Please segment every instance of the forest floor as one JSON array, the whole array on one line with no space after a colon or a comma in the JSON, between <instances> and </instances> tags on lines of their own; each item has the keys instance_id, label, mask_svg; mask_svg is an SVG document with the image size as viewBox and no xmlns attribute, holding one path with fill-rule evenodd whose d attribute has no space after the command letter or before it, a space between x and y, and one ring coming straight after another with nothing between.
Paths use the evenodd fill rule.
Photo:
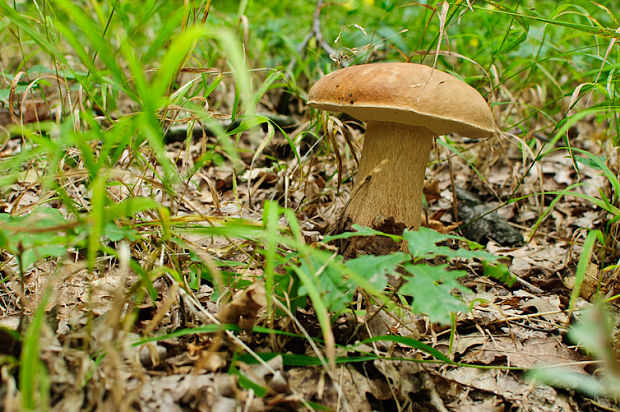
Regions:
<instances>
[{"instance_id":1,"label":"forest floor","mask_svg":"<svg viewBox=\"0 0 620 412\"><path fill-rule=\"evenodd\" d=\"M119 96L113 116L93 104L92 117L62 119L58 108L80 101L77 89L57 90L54 82L28 92L17 86L35 77L12 78L9 108L0 108L0 128L8 131L0 147L0 158L6 171L0 201L0 272L0 402L3 410L58 410L265 411L269 410L414 411L555 411L618 410L620 335L620 272L615 209L618 151L609 138L610 122L594 113L584 115L560 132L545 115L508 128L506 119L520 118L523 107L544 106L545 94L536 87L516 97L503 87L489 95L499 129L492 138L477 140L455 135L436 137L426 171L423 225L453 250L473 248L473 240L506 265L515 283L489 278L484 258L426 258L374 247L371 254L401 257L461 271L459 292L445 301L402 292L400 262L372 274L385 278L383 299L360 285L326 284L318 278L334 274L346 264L335 242L329 240L354 187L357 166L355 158L363 146L364 124L352 118L309 110L304 100L312 78L295 90L279 85L262 90L253 112L235 119L238 102L233 74L216 69L176 72L174 90L184 90L206 78L216 85L199 102L211 121L204 123L193 105L172 104L156 114L161 126L160 145L148 138L129 141L135 131L128 124L141 116L140 105ZM302 269L309 260L319 264L314 273L319 298L314 296ZM438 322L416 309L416 304L436 305L449 322ZM571 148L551 150L545 145L557 136ZM449 313L453 298L467 310ZM335 275L349 280L349 272Z\"/></svg>"}]
</instances>

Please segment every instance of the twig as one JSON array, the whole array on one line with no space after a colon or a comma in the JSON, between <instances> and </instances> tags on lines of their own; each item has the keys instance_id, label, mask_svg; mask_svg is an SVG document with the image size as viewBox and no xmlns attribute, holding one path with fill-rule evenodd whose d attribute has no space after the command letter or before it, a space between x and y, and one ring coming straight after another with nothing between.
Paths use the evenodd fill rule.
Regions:
<instances>
[{"instance_id":1,"label":"twig","mask_svg":"<svg viewBox=\"0 0 620 412\"><path fill-rule=\"evenodd\" d=\"M166 142L183 141L187 136L189 127L190 129L189 123L184 123L171 126L165 130L164 136ZM267 118L279 127L286 128L294 126L299 122L294 117L272 113L259 113L259 115ZM220 126L226 130L232 130L240 125L242 119L238 118L233 120L229 119L214 119ZM194 138L200 138L208 128L206 128L198 122L195 122L192 127L191 133Z\"/></svg>"},{"instance_id":2,"label":"twig","mask_svg":"<svg viewBox=\"0 0 620 412\"><path fill-rule=\"evenodd\" d=\"M324 4L324 0L318 0L313 15L313 20L310 33L308 33L297 49L298 55L305 55L305 49L312 38L315 38L318 44L331 56L336 57L337 51L328 44L322 36L320 18L322 8ZM291 72L297 61L297 56L294 56L287 67L287 72ZM342 66L346 67L347 66L346 62L341 62Z\"/></svg>"}]
</instances>

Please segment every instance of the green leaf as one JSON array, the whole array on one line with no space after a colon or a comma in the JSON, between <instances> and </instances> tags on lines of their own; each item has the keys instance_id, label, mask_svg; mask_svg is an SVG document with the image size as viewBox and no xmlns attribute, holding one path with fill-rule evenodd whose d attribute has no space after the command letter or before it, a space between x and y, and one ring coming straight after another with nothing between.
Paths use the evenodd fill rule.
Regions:
<instances>
[{"instance_id":1,"label":"green leaf","mask_svg":"<svg viewBox=\"0 0 620 412\"><path fill-rule=\"evenodd\" d=\"M60 257L66 253L70 240L65 231L60 229L68 223L59 210L47 207L37 207L30 215L23 217L14 217L7 214L0 214L0 224L4 224L4 231L12 232L10 236L6 236L6 249L20 258L22 267L26 270L37 261L47 257Z\"/></svg>"},{"instance_id":2,"label":"green leaf","mask_svg":"<svg viewBox=\"0 0 620 412\"><path fill-rule=\"evenodd\" d=\"M507 265L502 263L497 264L493 265L488 263L487 261L483 260L482 262L484 273L487 276L491 277L507 284L508 286L512 286L516 280L515 276L511 274L509 269Z\"/></svg>"},{"instance_id":3,"label":"green leaf","mask_svg":"<svg viewBox=\"0 0 620 412\"><path fill-rule=\"evenodd\" d=\"M135 241L139 239L139 235L137 231L130 227L118 226L112 222L109 222L104 225L102 233L102 237L106 238L112 242L116 242L125 239L129 240L131 242Z\"/></svg>"},{"instance_id":4,"label":"green leaf","mask_svg":"<svg viewBox=\"0 0 620 412\"><path fill-rule=\"evenodd\" d=\"M8 249L9 245L9 241L7 235L4 230L0 229L0 249Z\"/></svg>"},{"instance_id":5,"label":"green leaf","mask_svg":"<svg viewBox=\"0 0 620 412\"><path fill-rule=\"evenodd\" d=\"M455 312L463 312L468 310L466 305L457 297L452 292L457 289L468 293L468 289L459 284L456 279L467 274L465 271L453 271L447 270L447 265L432 266L425 264L405 264L404 266L407 271L413 275L412 277L407 276L407 282L401 287L400 291L402 294L415 297L411 306L415 313L424 313L428 315L432 321L448 324L451 322L450 315Z\"/></svg>"},{"instance_id":6,"label":"green leaf","mask_svg":"<svg viewBox=\"0 0 620 412\"><path fill-rule=\"evenodd\" d=\"M67 245L65 245L63 239L49 237L50 241L60 242L64 243L55 245L48 243L44 240L39 243L34 243L29 245L20 256L23 268L26 269L31 267L35 263L40 260L47 257L59 257L64 255L67 250Z\"/></svg>"},{"instance_id":7,"label":"green leaf","mask_svg":"<svg viewBox=\"0 0 620 412\"><path fill-rule=\"evenodd\" d=\"M400 236L388 234L378 231L369 227L361 226L357 224L353 224L352 227L357 231L353 232L346 232L336 235L329 235L324 237L324 242L328 243L334 240L343 239L359 236L384 236L389 237L396 241L400 239Z\"/></svg>"},{"instance_id":8,"label":"green leaf","mask_svg":"<svg viewBox=\"0 0 620 412\"><path fill-rule=\"evenodd\" d=\"M329 311L339 313L343 311L352 299L352 295L358 285L342 276L342 273L332 266L323 261L318 259L316 254L311 254L307 258L302 260L300 265L294 269L296 274L300 275L300 279L312 279L316 286L317 292ZM306 280L299 289L299 295L310 295L309 285Z\"/></svg>"},{"instance_id":9,"label":"green leaf","mask_svg":"<svg viewBox=\"0 0 620 412\"><path fill-rule=\"evenodd\" d=\"M453 236L442 234L436 231L421 226L418 231L404 230L403 237L408 243L408 248L410 253L415 257L421 258L422 257L427 257L436 253L438 248L435 244L453 238Z\"/></svg>"},{"instance_id":10,"label":"green leaf","mask_svg":"<svg viewBox=\"0 0 620 412\"><path fill-rule=\"evenodd\" d=\"M589 157L575 156L575 160L579 163L585 166L595 169L603 171L605 169L601 167L601 164L605 164L606 160L605 156L598 156L592 155L592 157Z\"/></svg>"},{"instance_id":11,"label":"green leaf","mask_svg":"<svg viewBox=\"0 0 620 412\"><path fill-rule=\"evenodd\" d=\"M397 252L390 255L377 256L369 255L364 255L345 262L345 265L354 272L364 278L377 288L381 290L387 286L387 281L386 274L394 273L398 265L399 265L408 260L409 258L405 253Z\"/></svg>"},{"instance_id":12,"label":"green leaf","mask_svg":"<svg viewBox=\"0 0 620 412\"><path fill-rule=\"evenodd\" d=\"M158 202L150 198L137 197L135 198L129 198L111 206L107 207L106 215L108 219L113 220L122 217L132 217L137 213L143 211L157 209L161 206Z\"/></svg>"},{"instance_id":13,"label":"green leaf","mask_svg":"<svg viewBox=\"0 0 620 412\"><path fill-rule=\"evenodd\" d=\"M0 89L0 99L3 103L8 104L9 99L11 90L12 89L9 88L5 89ZM25 92L28 88L29 87L25 85L16 86L14 92L18 95L20 95Z\"/></svg>"}]
</instances>

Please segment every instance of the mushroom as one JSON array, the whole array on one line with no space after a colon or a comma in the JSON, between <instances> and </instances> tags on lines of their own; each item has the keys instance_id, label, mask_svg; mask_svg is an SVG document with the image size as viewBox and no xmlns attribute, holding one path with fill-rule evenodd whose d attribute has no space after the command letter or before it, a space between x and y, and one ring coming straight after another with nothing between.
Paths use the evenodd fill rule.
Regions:
<instances>
[{"instance_id":1,"label":"mushroom","mask_svg":"<svg viewBox=\"0 0 620 412\"><path fill-rule=\"evenodd\" d=\"M490 108L484 99L475 89L451 75L427 66L408 63L376 63L347 67L334 72L322 78L310 89L308 105L331 112L342 112L367 123L357 182L343 217L363 226L371 226L376 217L393 217L395 222L417 230L420 226L424 176L434 136L454 132L476 138L489 137L494 131L494 122Z\"/></svg>"}]
</instances>

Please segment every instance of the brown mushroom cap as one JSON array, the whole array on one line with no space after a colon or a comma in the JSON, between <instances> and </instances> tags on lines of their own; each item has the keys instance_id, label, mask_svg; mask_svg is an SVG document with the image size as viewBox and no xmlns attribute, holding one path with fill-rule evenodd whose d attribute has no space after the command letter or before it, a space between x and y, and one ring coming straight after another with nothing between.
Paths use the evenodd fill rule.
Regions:
<instances>
[{"instance_id":1,"label":"brown mushroom cap","mask_svg":"<svg viewBox=\"0 0 620 412\"><path fill-rule=\"evenodd\" d=\"M355 118L365 121L383 121L424 127L439 135L455 132L471 137L478 138L487 137L493 133L494 125L492 114L486 101L476 90L462 81L448 74L424 65L408 63L377 63L353 66L336 71L322 78L310 89L308 104L319 109L336 112L344 112Z\"/></svg>"}]
</instances>

